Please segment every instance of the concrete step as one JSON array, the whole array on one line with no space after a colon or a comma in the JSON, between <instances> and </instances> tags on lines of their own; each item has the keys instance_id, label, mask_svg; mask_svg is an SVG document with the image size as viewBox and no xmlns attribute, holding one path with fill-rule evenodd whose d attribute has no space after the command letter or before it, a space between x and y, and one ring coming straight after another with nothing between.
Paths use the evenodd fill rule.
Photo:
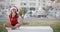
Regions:
<instances>
[{"instance_id":1,"label":"concrete step","mask_svg":"<svg viewBox=\"0 0 60 32\"><path fill-rule=\"evenodd\" d=\"M49 26L22 26L18 28L14 30L13 30L9 28L7 28L8 30L8 32L53 32L53 29Z\"/></svg>"}]
</instances>

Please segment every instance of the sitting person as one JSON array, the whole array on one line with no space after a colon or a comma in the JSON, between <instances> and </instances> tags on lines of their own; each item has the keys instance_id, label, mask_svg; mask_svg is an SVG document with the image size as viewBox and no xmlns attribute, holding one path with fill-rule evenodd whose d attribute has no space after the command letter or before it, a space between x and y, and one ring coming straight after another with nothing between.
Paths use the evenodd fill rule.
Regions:
<instances>
[{"instance_id":1,"label":"sitting person","mask_svg":"<svg viewBox=\"0 0 60 32\"><path fill-rule=\"evenodd\" d=\"M17 11L18 10L14 7L12 8L11 9L11 13L9 15L9 21L10 19L9 23L5 24L3 24L7 27L9 27L13 29L17 29L16 28L21 26L21 23L18 22L18 18L19 18Z\"/></svg>"}]
</instances>

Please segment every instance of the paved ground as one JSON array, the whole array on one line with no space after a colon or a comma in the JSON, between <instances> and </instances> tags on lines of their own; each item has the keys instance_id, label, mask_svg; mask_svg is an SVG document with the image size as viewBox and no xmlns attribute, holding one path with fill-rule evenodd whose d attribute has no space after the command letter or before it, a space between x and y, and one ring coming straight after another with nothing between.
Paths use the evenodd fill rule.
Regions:
<instances>
[{"instance_id":1,"label":"paved ground","mask_svg":"<svg viewBox=\"0 0 60 32\"><path fill-rule=\"evenodd\" d=\"M53 29L49 26L23 26L14 30L12 30L8 28L8 32L53 32Z\"/></svg>"}]
</instances>

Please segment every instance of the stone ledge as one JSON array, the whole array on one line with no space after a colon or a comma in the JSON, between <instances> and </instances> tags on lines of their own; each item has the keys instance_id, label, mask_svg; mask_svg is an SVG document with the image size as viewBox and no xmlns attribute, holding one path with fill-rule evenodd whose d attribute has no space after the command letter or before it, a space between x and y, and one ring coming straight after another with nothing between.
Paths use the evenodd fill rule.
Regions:
<instances>
[{"instance_id":1,"label":"stone ledge","mask_svg":"<svg viewBox=\"0 0 60 32\"><path fill-rule=\"evenodd\" d=\"M53 29L49 26L22 26L14 30L11 30L10 28L6 28L8 29L8 32L53 32Z\"/></svg>"}]
</instances>

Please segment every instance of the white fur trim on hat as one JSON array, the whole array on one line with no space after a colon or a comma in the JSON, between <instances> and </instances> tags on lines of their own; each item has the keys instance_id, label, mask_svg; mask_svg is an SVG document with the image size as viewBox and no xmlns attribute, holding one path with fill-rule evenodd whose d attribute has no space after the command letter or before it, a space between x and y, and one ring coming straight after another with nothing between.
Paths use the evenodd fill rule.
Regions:
<instances>
[{"instance_id":1,"label":"white fur trim on hat","mask_svg":"<svg viewBox=\"0 0 60 32\"><path fill-rule=\"evenodd\" d=\"M13 7L9 10L11 11L12 9L16 9L17 12L17 8Z\"/></svg>"}]
</instances>

